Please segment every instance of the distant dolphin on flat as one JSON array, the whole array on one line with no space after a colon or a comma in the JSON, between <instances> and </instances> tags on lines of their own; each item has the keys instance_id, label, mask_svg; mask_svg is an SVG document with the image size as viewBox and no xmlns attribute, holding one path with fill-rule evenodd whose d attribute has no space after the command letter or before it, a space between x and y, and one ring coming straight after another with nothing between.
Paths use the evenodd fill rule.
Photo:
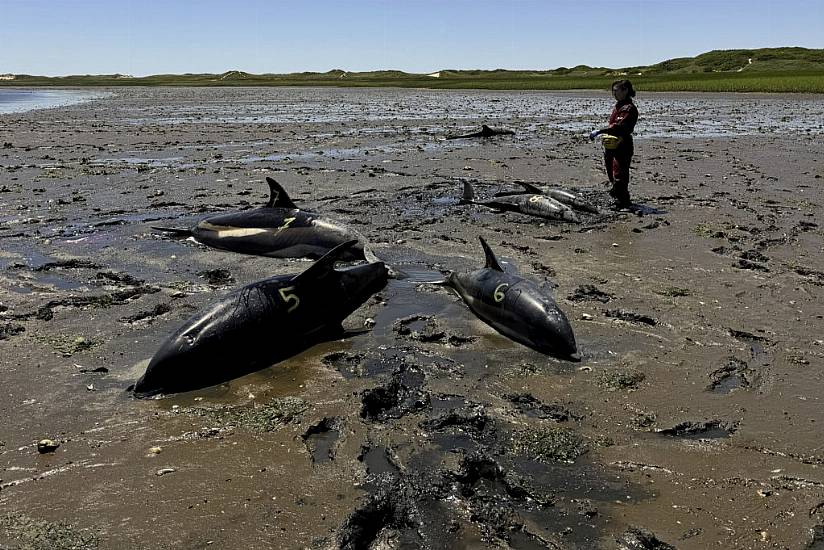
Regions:
<instances>
[{"instance_id":1,"label":"distant dolphin on flat","mask_svg":"<svg viewBox=\"0 0 824 550\"><path fill-rule=\"evenodd\" d=\"M380 262L363 264L337 271L333 264L343 258L357 242L353 240L338 246L301 273L277 276L255 282L225 296L191 318L164 342L151 360L144 374L131 389L137 397L190 391L220 383L269 366L321 341L340 337L343 331L341 322L387 283L387 268Z\"/></svg>"},{"instance_id":2,"label":"distant dolphin on flat","mask_svg":"<svg viewBox=\"0 0 824 550\"><path fill-rule=\"evenodd\" d=\"M216 248L248 254L282 258L319 258L340 244L354 240L358 242L346 250L344 260L361 259L375 260L374 256L367 258L364 249L365 241L359 234L340 224L315 213L299 209L294 203L280 184L272 178L266 177L270 190L270 198L267 204L259 208L209 216L201 220L193 228L152 227L157 230L192 237L199 242Z\"/></svg>"},{"instance_id":3,"label":"distant dolphin on flat","mask_svg":"<svg viewBox=\"0 0 824 550\"><path fill-rule=\"evenodd\" d=\"M516 194L497 197L491 200L483 201L476 201L473 187L468 181L463 180L463 194L461 204L477 204L500 210L517 212L541 218L574 222L578 222L579 218L570 207L552 198L540 193L534 194Z\"/></svg>"},{"instance_id":4,"label":"distant dolphin on flat","mask_svg":"<svg viewBox=\"0 0 824 550\"><path fill-rule=\"evenodd\" d=\"M487 138L497 135L514 135L515 132L511 130L501 129L493 129L486 125L482 125L481 131L462 135L452 136L448 136L444 139L450 140L455 139L474 138L478 137Z\"/></svg>"},{"instance_id":5,"label":"distant dolphin on flat","mask_svg":"<svg viewBox=\"0 0 824 550\"><path fill-rule=\"evenodd\" d=\"M542 194L558 201L576 210L597 214L604 214L601 209L580 196L558 188L540 187L528 182L520 181L513 182L525 188L521 191L495 193L495 197L499 197L523 194Z\"/></svg>"},{"instance_id":6,"label":"distant dolphin on flat","mask_svg":"<svg viewBox=\"0 0 824 550\"><path fill-rule=\"evenodd\" d=\"M580 360L573 330L566 316L549 293L541 289L537 284L514 273L505 272L495 255L483 238L479 237L486 256L485 266L481 269L465 273L451 273L442 283L454 289L476 316L509 338L543 353L571 360Z\"/></svg>"}]
</instances>

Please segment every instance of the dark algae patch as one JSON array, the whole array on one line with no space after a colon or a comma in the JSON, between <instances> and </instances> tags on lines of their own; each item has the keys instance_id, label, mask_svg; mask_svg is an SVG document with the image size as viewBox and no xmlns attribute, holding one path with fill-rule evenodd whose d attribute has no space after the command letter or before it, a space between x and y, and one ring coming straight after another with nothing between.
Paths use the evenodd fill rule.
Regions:
<instances>
[{"instance_id":1,"label":"dark algae patch","mask_svg":"<svg viewBox=\"0 0 824 550\"><path fill-rule=\"evenodd\" d=\"M20 546L11 547L23 550L93 550L98 548L100 543L99 535L93 531L77 528L71 524L64 522L52 522L36 519L19 512L0 513L0 544L6 536Z\"/></svg>"},{"instance_id":2,"label":"dark algae patch","mask_svg":"<svg viewBox=\"0 0 824 550\"><path fill-rule=\"evenodd\" d=\"M600 387L609 391L627 390L636 389L646 378L645 374L637 370L629 368L616 368L599 372L595 377L595 384Z\"/></svg>"},{"instance_id":3,"label":"dark algae patch","mask_svg":"<svg viewBox=\"0 0 824 550\"><path fill-rule=\"evenodd\" d=\"M290 423L298 421L309 408L309 404L301 398L293 397L275 398L265 404L246 406L191 407L179 409L179 413L203 417L213 422L221 428L236 428L253 432L270 432L275 431Z\"/></svg>"},{"instance_id":4,"label":"dark algae patch","mask_svg":"<svg viewBox=\"0 0 824 550\"><path fill-rule=\"evenodd\" d=\"M542 462L573 462L587 451L588 447L584 438L574 430L562 427L550 426L552 427L541 427L514 433L511 440L510 450L515 453Z\"/></svg>"}]
</instances>

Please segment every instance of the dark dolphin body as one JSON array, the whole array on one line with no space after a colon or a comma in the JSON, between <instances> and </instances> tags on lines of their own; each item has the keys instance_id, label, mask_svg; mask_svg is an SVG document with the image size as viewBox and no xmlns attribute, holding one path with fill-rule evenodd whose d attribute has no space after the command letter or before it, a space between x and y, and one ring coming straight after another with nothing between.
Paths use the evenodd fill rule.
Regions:
<instances>
[{"instance_id":1,"label":"dark dolphin body","mask_svg":"<svg viewBox=\"0 0 824 550\"><path fill-rule=\"evenodd\" d=\"M496 193L496 197L510 196L524 194L541 194L549 197L576 210L597 214L602 214L601 209L589 202L580 196L561 189L553 188L543 188L527 182L521 181L514 182L525 188L521 191Z\"/></svg>"},{"instance_id":2,"label":"dark dolphin body","mask_svg":"<svg viewBox=\"0 0 824 550\"><path fill-rule=\"evenodd\" d=\"M453 136L447 136L446 139L455 139L472 138L481 137L486 138L491 137L497 135L513 135L516 133L511 130L499 130L490 128L486 125L482 125L481 131L467 134L463 135Z\"/></svg>"},{"instance_id":3,"label":"dark dolphin body","mask_svg":"<svg viewBox=\"0 0 824 550\"><path fill-rule=\"evenodd\" d=\"M464 186L462 202L481 205L500 210L512 211L534 216L550 219L578 222L579 218L570 207L552 198L542 194L517 194L501 196L489 201L476 201L474 191L469 181L463 181Z\"/></svg>"},{"instance_id":4,"label":"dark dolphin body","mask_svg":"<svg viewBox=\"0 0 824 550\"><path fill-rule=\"evenodd\" d=\"M197 389L220 383L269 366L318 342L341 334L341 322L387 283L387 270L382 262L369 263L341 270L334 269L334 263L339 260L356 244L354 240L337 247L300 274L277 276L256 282L229 294L192 318L163 343L150 362L145 373L132 388L136 396L143 397L161 393L173 393Z\"/></svg>"},{"instance_id":5,"label":"dark dolphin body","mask_svg":"<svg viewBox=\"0 0 824 550\"><path fill-rule=\"evenodd\" d=\"M339 224L312 212L301 210L295 205L286 192L274 179L266 177L270 190L270 200L265 206L254 209L210 216L200 221L192 229L175 229L158 227L154 229L193 237L197 241L216 248L248 254L284 258L319 258L340 244L353 240L360 241L348 250L343 260L364 259L364 243L359 234Z\"/></svg>"},{"instance_id":6,"label":"dark dolphin body","mask_svg":"<svg viewBox=\"0 0 824 550\"><path fill-rule=\"evenodd\" d=\"M484 239L480 238L486 257L485 268L466 273L451 273L445 283L455 289L475 315L507 337L543 353L571 360L579 360L575 338L568 320L552 297L533 282L512 273L505 272Z\"/></svg>"}]
</instances>

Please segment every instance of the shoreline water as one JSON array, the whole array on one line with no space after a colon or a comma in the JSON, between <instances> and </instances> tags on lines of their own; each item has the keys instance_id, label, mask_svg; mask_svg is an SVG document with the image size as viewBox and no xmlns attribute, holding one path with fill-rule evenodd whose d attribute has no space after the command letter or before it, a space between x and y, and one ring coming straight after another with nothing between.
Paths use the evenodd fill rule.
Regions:
<instances>
[{"instance_id":1,"label":"shoreline water","mask_svg":"<svg viewBox=\"0 0 824 550\"><path fill-rule=\"evenodd\" d=\"M0 88L0 115L7 114L22 113L34 110L64 107L103 98L110 94L106 92L92 92L76 90L71 90L28 88Z\"/></svg>"}]
</instances>

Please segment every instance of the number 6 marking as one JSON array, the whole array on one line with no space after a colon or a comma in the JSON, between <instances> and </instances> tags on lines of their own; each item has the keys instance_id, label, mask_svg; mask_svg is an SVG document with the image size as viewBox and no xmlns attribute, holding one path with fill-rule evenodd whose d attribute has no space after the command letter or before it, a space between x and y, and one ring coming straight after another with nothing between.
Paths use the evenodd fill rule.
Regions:
<instances>
[{"instance_id":1,"label":"number 6 marking","mask_svg":"<svg viewBox=\"0 0 824 550\"><path fill-rule=\"evenodd\" d=\"M285 304L290 304L288 303L295 302L288 308L287 312L290 313L296 309L300 305L300 300L298 296L294 294L288 292L296 289L293 285L288 287L280 288L279 292Z\"/></svg>"},{"instance_id":2,"label":"number 6 marking","mask_svg":"<svg viewBox=\"0 0 824 550\"><path fill-rule=\"evenodd\" d=\"M530 203L535 203L540 201L542 196L534 195L528 199Z\"/></svg>"},{"instance_id":3,"label":"number 6 marking","mask_svg":"<svg viewBox=\"0 0 824 550\"><path fill-rule=\"evenodd\" d=\"M497 286L494 291L493 295L493 299L498 303L502 301L505 297L505 292L504 294L503 289L509 287L509 284L504 283Z\"/></svg>"}]
</instances>

